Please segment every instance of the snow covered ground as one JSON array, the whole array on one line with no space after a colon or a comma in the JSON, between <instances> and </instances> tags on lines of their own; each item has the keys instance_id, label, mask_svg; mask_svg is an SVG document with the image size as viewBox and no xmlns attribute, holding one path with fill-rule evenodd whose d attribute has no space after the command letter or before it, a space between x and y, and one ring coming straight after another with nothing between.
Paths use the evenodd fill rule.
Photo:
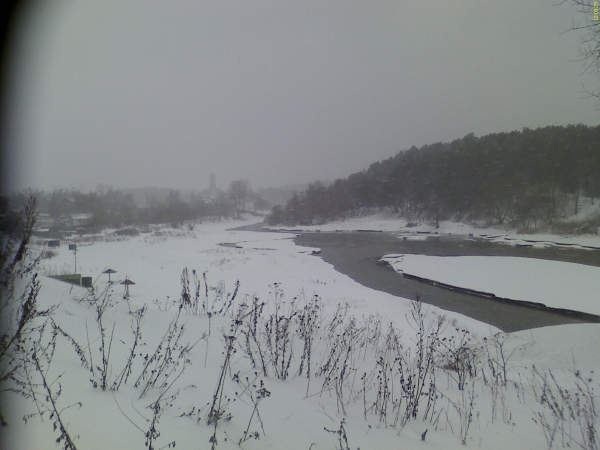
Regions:
<instances>
[{"instance_id":1,"label":"snow covered ground","mask_svg":"<svg viewBox=\"0 0 600 450\"><path fill-rule=\"evenodd\" d=\"M430 224L424 223L414 226L408 226L407 221L396 214L386 213L376 213L370 215L344 220L330 222L320 225L287 227L283 226L264 226L265 229L289 231L317 231L326 232L349 231L383 231L396 233L399 238L416 239L423 239L429 234L470 236L476 238L482 238L493 242L511 245L524 245L536 247L561 246L572 248L581 248L600 249L600 235L558 235L546 233L538 233L532 234L520 233L515 229L498 226L482 227L472 224L450 221L441 221L438 228Z\"/></svg>"},{"instance_id":2,"label":"snow covered ground","mask_svg":"<svg viewBox=\"0 0 600 450\"><path fill-rule=\"evenodd\" d=\"M539 403L543 376L549 381L548 369L562 387L573 387L584 382L572 373L585 374L600 370L600 325L573 325L532 330L506 335L489 326L460 315L425 306L424 332L419 333L412 302L361 286L304 248L294 245L291 234L226 230L246 223L233 221L200 224L193 230L161 228L130 238L117 238L107 233L77 244L77 271L94 279L97 300L107 287L113 304L104 315L104 325L113 338L108 373L110 380L116 380L132 350L131 312L147 305L140 341L129 380L113 391L93 387L101 378L100 334L95 318L96 310L87 290L44 277L39 298L40 307L56 306L53 321L79 345L89 364L87 369L70 340L59 333L54 357L45 374L61 412L61 416L78 449L147 449L145 433L151 429L153 412L149 407L163 394L154 448L167 448L175 440L177 449L211 448L210 437L216 435L218 449L381 449L426 447L436 449L462 448L463 437L467 446L494 449L517 448L548 449L543 423L555 423L548 407ZM251 303L254 296L267 303L258 325L263 334L279 299L279 315L297 304L292 323L298 324L304 307L317 306L310 380L298 374L305 341L294 333L288 377L277 377L273 367L265 377L259 368L253 368L241 333L231 318L242 302ZM223 314L182 314L177 325L186 327L181 342L195 344L169 378L143 393L145 355L152 355L175 316L182 293L182 269L195 270L201 281L200 297L222 305L232 296L237 279L241 284L233 306ZM48 412L41 421L33 401L5 391L2 403L9 426L2 429L2 449L60 449ZM436 342L435 378L427 378L424 395L416 415L403 426L395 419L410 397L391 348L403 357L405 372L418 367L418 342L431 336L440 316L446 317ZM55 257L41 261L41 273L48 275L73 272L75 255L63 244ZM207 425L208 412L216 399L220 403L217 427ZM476 370L460 390L457 381L468 367ZM583 443L577 420L568 422L572 435ZM134 281L129 300L123 299L125 277ZM227 336L235 336L232 354L227 353ZM258 434L238 445L246 430ZM104 269L115 269L110 287ZM592 376L583 385L599 388ZM219 301L218 285L224 286L224 294ZM565 439L559 430L554 445ZM506 381L497 375L506 368ZM473 362L461 355L477 355ZM429 409L426 399L436 400ZM348 443L343 440L342 420ZM20 418L33 413L26 423ZM201 282L203 271L209 284ZM354 223L356 229L369 227Z\"/></svg>"},{"instance_id":3,"label":"snow covered ground","mask_svg":"<svg viewBox=\"0 0 600 450\"><path fill-rule=\"evenodd\" d=\"M600 315L600 268L579 264L517 257L463 256L451 256L445 257L407 254L403 255L390 254L383 257L396 271L457 287L493 294L498 297L539 303L549 307L566 309Z\"/></svg>"}]
</instances>

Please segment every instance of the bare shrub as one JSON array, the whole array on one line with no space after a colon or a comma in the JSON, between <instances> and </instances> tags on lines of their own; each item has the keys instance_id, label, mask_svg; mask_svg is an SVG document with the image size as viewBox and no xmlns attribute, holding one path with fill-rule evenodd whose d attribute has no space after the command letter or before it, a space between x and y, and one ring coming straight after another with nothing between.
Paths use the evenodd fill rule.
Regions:
<instances>
[{"instance_id":1,"label":"bare shrub","mask_svg":"<svg viewBox=\"0 0 600 450\"><path fill-rule=\"evenodd\" d=\"M168 448L176 448L176 441L172 441L158 449L155 446L157 441L161 434L157 427L163 412L171 406L179 393L179 390L174 394L168 396L166 395L171 385L163 387L157 399L146 407L152 412L151 418L147 418L136 409L136 411L139 415L147 424L147 429L139 425L130 417L125 413L113 395L115 402L118 408L124 416L136 429L142 433L145 439L145 448L148 450L162 450Z\"/></svg>"},{"instance_id":2,"label":"bare shrub","mask_svg":"<svg viewBox=\"0 0 600 450\"><path fill-rule=\"evenodd\" d=\"M330 430L325 427L324 426L324 430L329 433L337 435L338 440L338 446L335 450L351 450L349 444L347 434L345 428L345 420L343 419L341 420L339 430Z\"/></svg>"},{"instance_id":3,"label":"bare shrub","mask_svg":"<svg viewBox=\"0 0 600 450\"><path fill-rule=\"evenodd\" d=\"M499 332L489 337L484 337L485 349L487 359L487 363L491 375L496 383L506 386L508 381L508 373L510 369L509 362L516 351L522 348L522 345L515 345L511 347L510 342L511 338L508 334Z\"/></svg>"},{"instance_id":4,"label":"bare shrub","mask_svg":"<svg viewBox=\"0 0 600 450\"><path fill-rule=\"evenodd\" d=\"M511 369L510 364L510 360L516 351L524 347L522 344L516 345L511 342L512 338L507 333L495 333L494 335L483 338L483 356L484 362L482 368L482 376L484 384L489 388L491 395L491 416L492 424L498 417L498 411L500 411L502 421L507 424L510 420L511 416L506 395L506 391L509 386L509 381L508 374ZM515 388L519 388L517 383L511 383Z\"/></svg>"},{"instance_id":5,"label":"bare shrub","mask_svg":"<svg viewBox=\"0 0 600 450\"><path fill-rule=\"evenodd\" d=\"M403 364L403 348L400 335L397 329L390 322L388 330L384 338L382 348L379 350L376 362L376 398L374 404L375 412L379 417L379 421L387 426L388 406L400 407L401 398L394 400L394 373L399 370L399 366Z\"/></svg>"},{"instance_id":6,"label":"bare shrub","mask_svg":"<svg viewBox=\"0 0 600 450\"><path fill-rule=\"evenodd\" d=\"M162 389L166 386L172 385L181 375L185 369L187 362L187 356L195 344L188 343L184 344L180 342L185 332L185 326L179 323L180 316L179 311L170 323L165 333L152 355L146 354L144 357L143 369L133 386L141 388L140 398L146 395L150 389L157 388Z\"/></svg>"},{"instance_id":7,"label":"bare shrub","mask_svg":"<svg viewBox=\"0 0 600 450\"><path fill-rule=\"evenodd\" d=\"M140 232L138 228L132 227L126 227L124 228L116 229L115 234L119 236L128 236L132 237L139 236Z\"/></svg>"},{"instance_id":8,"label":"bare shrub","mask_svg":"<svg viewBox=\"0 0 600 450\"><path fill-rule=\"evenodd\" d=\"M213 425L213 433L209 441L211 444L211 449L213 450L218 446L217 433L217 428L220 421L227 420L231 420L233 416L226 411L231 399L224 394L225 389L226 375L230 367L232 357L236 351L235 346L237 327L233 323L229 334L223 334L225 350L225 355L212 399L210 409L206 417L207 426Z\"/></svg>"},{"instance_id":9,"label":"bare shrub","mask_svg":"<svg viewBox=\"0 0 600 450\"><path fill-rule=\"evenodd\" d=\"M534 411L533 421L541 427L549 449L553 446L557 438L560 438L562 447L576 445L584 449L597 450L600 446L597 428L598 418L598 399L594 392L594 382L591 375L585 376L575 369L572 373L574 378L572 388L566 388L558 382L552 371L542 372L533 366L532 390L535 398L543 408L541 411Z\"/></svg>"},{"instance_id":10,"label":"bare shrub","mask_svg":"<svg viewBox=\"0 0 600 450\"><path fill-rule=\"evenodd\" d=\"M475 392L475 378L472 377L460 390L460 396L458 400L453 400L448 396L442 394L452 406L458 414L460 426L460 438L462 445L466 445L468 435L471 424L473 420L473 413L475 405L475 399L477 396Z\"/></svg>"},{"instance_id":11,"label":"bare shrub","mask_svg":"<svg viewBox=\"0 0 600 450\"><path fill-rule=\"evenodd\" d=\"M471 334L468 330L456 328L456 334L447 338L445 337L437 340L439 360L439 365L456 383L459 390L464 390L468 378L474 378L477 374L477 368L479 356L481 352L480 348L474 344Z\"/></svg>"},{"instance_id":12,"label":"bare shrub","mask_svg":"<svg viewBox=\"0 0 600 450\"><path fill-rule=\"evenodd\" d=\"M399 375L403 398L405 402L405 408L396 408L396 415L395 424L403 428L409 420L417 418L422 400L426 396L427 402L423 416L424 421L434 406L437 395L435 377L435 357L441 329L445 319L439 316L435 323L429 323L425 318L425 311L418 295L416 301L412 302L411 319L410 323L416 332L414 355L408 350L403 362L399 368Z\"/></svg>"},{"instance_id":13,"label":"bare shrub","mask_svg":"<svg viewBox=\"0 0 600 450\"><path fill-rule=\"evenodd\" d=\"M300 338L303 342L302 354L300 360L300 365L297 373L300 377L304 371L308 380L306 393L310 387L312 355L315 343L316 335L319 329L320 309L320 298L315 294L309 303L304 306L303 309L299 310L296 318L297 326L297 332Z\"/></svg>"},{"instance_id":14,"label":"bare shrub","mask_svg":"<svg viewBox=\"0 0 600 450\"><path fill-rule=\"evenodd\" d=\"M212 320L213 316L225 316L230 313L233 314L233 305L238 293L240 285L239 281L236 281L233 293L225 293L224 282L220 282L218 286L214 287L208 284L206 271L202 275L202 279L200 279L196 270L192 270L192 287L190 287L190 281L188 269L184 268L182 272L181 279L182 290L179 301L179 309L190 315L200 315L208 317L209 321L208 334L210 337ZM202 280L204 283L204 289L202 293ZM169 309L170 305L166 305L164 309Z\"/></svg>"},{"instance_id":15,"label":"bare shrub","mask_svg":"<svg viewBox=\"0 0 600 450\"><path fill-rule=\"evenodd\" d=\"M290 365L293 357L293 321L298 312L296 306L296 300L295 298L286 304L284 293L280 287L279 283L274 283L271 294L275 310L275 312L266 319L264 335L267 349L267 354L276 377L284 380L288 377Z\"/></svg>"},{"instance_id":16,"label":"bare shrub","mask_svg":"<svg viewBox=\"0 0 600 450\"><path fill-rule=\"evenodd\" d=\"M340 314L341 309L338 304L338 310L326 328L327 332L326 341L327 348L319 368L316 372L316 377L322 377L323 381L320 393L333 389L336 397L338 412L346 414L345 406L351 399L356 372L356 353L365 343L364 337L365 333L365 327L358 327L355 318L351 317L345 322Z\"/></svg>"},{"instance_id":17,"label":"bare shrub","mask_svg":"<svg viewBox=\"0 0 600 450\"><path fill-rule=\"evenodd\" d=\"M56 443L61 444L64 450L77 450L74 441L77 437L70 434L63 416L64 412L70 408L83 406L80 401L65 407L59 406L59 398L62 392L62 387L60 380L64 373L51 378L50 371L52 361L56 347L57 330L53 327L49 337L47 334L48 328L44 325L38 331L37 340L29 339L22 344L27 350L27 354L29 358L23 367L23 376L13 380L18 388L12 389L25 398L31 400L35 405L38 412L22 417L26 424L33 417L38 417L43 420L45 415L52 423L53 429L59 433Z\"/></svg>"},{"instance_id":18,"label":"bare shrub","mask_svg":"<svg viewBox=\"0 0 600 450\"><path fill-rule=\"evenodd\" d=\"M0 386L4 387L7 382L25 383L27 378L26 372L34 362L31 358L30 349L25 343L32 338L37 341L48 317L52 315L53 309L42 310L38 308L37 299L40 288L37 269L40 258L32 255L30 243L37 217L37 203L34 196L30 196L22 212L14 216L5 217L0 227ZM0 410L0 423L7 424Z\"/></svg>"},{"instance_id":19,"label":"bare shrub","mask_svg":"<svg viewBox=\"0 0 600 450\"><path fill-rule=\"evenodd\" d=\"M131 312L132 318L132 322L133 342L130 347L129 355L124 367L121 372L117 377L114 386L115 390L119 389L122 383L127 383L128 379L132 372L133 363L137 354L137 348L142 339L142 333L141 328L143 319L147 309L146 304L143 307L136 311Z\"/></svg>"},{"instance_id":20,"label":"bare shrub","mask_svg":"<svg viewBox=\"0 0 600 450\"><path fill-rule=\"evenodd\" d=\"M266 398L270 397L271 392L266 389L264 382L261 378L257 384L258 375L255 371L255 376L253 380L250 380L249 377L240 377L239 372L233 376L233 381L237 383L241 390L240 392L235 392L239 399L245 397L250 400L252 407L252 412L248 421L246 429L238 442L239 447L244 442L251 439L259 440L261 434L257 431L249 431L255 417L258 419L263 435L265 435L264 425L258 409L260 402Z\"/></svg>"},{"instance_id":21,"label":"bare shrub","mask_svg":"<svg viewBox=\"0 0 600 450\"><path fill-rule=\"evenodd\" d=\"M268 363L266 351L263 347L262 326L259 328L259 321L262 320L262 315L265 303L260 301L257 296L253 296L250 303L248 296L240 307L247 311L244 316L245 318L241 332L244 337L243 349L245 353L249 358L253 368L257 368L261 370L264 376L268 376Z\"/></svg>"},{"instance_id":22,"label":"bare shrub","mask_svg":"<svg viewBox=\"0 0 600 450\"><path fill-rule=\"evenodd\" d=\"M134 360L137 353L136 350L142 338L141 327L146 308L135 311L131 311L133 339L129 345L124 342L125 336L116 336L117 341L129 347L129 355L125 361L115 361L113 355L113 345L115 341L115 333L116 323L114 319L107 318L107 312L111 311L116 305L112 296L112 285L107 285L101 292L91 288L80 300L81 303L86 304L93 310L96 327L92 331L92 337L90 341L90 331L86 320L87 347L83 348L77 342L61 329L59 330L69 341L79 357L83 365L90 370L90 382L94 388L99 388L104 391L109 390L117 390L128 378L131 373ZM123 365L121 370L114 370L115 365Z\"/></svg>"},{"instance_id":23,"label":"bare shrub","mask_svg":"<svg viewBox=\"0 0 600 450\"><path fill-rule=\"evenodd\" d=\"M266 317L262 317L266 303L259 300L257 296L246 297L244 302L240 305L239 317L242 325L241 332L244 338L240 345L250 360L253 368L260 369L264 376L268 376L270 369L278 379L287 379L293 358L293 350L295 330L294 321L299 313L296 303L297 297L288 302L278 282L271 286L271 302L274 312Z\"/></svg>"},{"instance_id":24,"label":"bare shrub","mask_svg":"<svg viewBox=\"0 0 600 450\"><path fill-rule=\"evenodd\" d=\"M95 366L92 361L91 371L92 377L91 382L94 387L99 387L105 391L109 386L109 381L112 370L111 360L110 359L114 334L115 324L113 321L110 337L107 334L107 329L105 323L105 312L114 305L110 293L108 286L97 298L93 292L90 293L89 301L95 311L95 319L99 333L100 345L98 349L100 362ZM90 354L90 360L93 360L93 351L88 342L88 347Z\"/></svg>"}]
</instances>

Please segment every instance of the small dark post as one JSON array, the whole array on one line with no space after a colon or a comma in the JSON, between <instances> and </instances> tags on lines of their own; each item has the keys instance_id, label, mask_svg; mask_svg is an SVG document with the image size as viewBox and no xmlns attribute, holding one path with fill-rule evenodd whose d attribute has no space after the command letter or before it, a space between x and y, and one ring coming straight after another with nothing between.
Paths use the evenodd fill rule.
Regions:
<instances>
[{"instance_id":1,"label":"small dark post","mask_svg":"<svg viewBox=\"0 0 600 450\"><path fill-rule=\"evenodd\" d=\"M75 265L74 270L74 274L78 273L77 272L77 245L75 244L69 244L69 250L73 251L74 253Z\"/></svg>"}]
</instances>

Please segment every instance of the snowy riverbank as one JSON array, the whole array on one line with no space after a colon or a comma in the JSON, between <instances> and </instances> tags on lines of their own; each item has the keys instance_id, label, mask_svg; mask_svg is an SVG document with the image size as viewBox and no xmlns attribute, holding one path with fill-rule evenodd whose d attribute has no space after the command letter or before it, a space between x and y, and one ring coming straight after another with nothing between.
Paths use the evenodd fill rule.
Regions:
<instances>
[{"instance_id":1,"label":"snowy riverbank","mask_svg":"<svg viewBox=\"0 0 600 450\"><path fill-rule=\"evenodd\" d=\"M399 238L416 239L423 238L428 235L452 235L484 239L494 242L510 245L518 245L538 247L555 246L562 246L572 248L579 248L600 249L600 235L563 235L547 233L519 233L518 230L500 226L481 227L476 225L450 221L441 221L438 227L425 223L409 227L405 219L390 213L376 213L370 215L343 220L330 222L320 225L285 227L287 226L265 226L265 230L271 230L296 232L305 231L312 232L379 231L396 233Z\"/></svg>"},{"instance_id":2,"label":"snowy riverbank","mask_svg":"<svg viewBox=\"0 0 600 450\"><path fill-rule=\"evenodd\" d=\"M70 342L59 335L57 349L46 376L52 383L60 408L80 402L81 406L62 410L62 416L79 449L144 448L145 436L154 414L150 407L164 390L158 384L145 393L133 384L143 371L144 354L152 354L176 314L182 294L181 271L188 267L193 297L193 269L200 280L199 296L216 304L232 297L237 279L241 286L230 312L215 315L181 313L180 323L186 328L181 342L197 343L185 356L185 370L176 378L169 378L168 400L162 403L155 448L165 448L175 440L177 448L210 448L210 436L217 436L217 449L338 449L342 420L350 448L406 448L460 449L463 438L468 447L547 449L543 430L532 418L552 420L551 414L537 399L534 363L539 374L550 369L562 387L574 387L573 367L586 373L600 370L600 325L562 326L503 335L498 330L461 315L424 306L423 324L427 332L420 332L411 301L363 287L310 253L315 249L295 246L291 234L226 230L249 222L232 221L198 224L193 231L158 227L138 236L119 240L97 238L77 245L77 272L93 278L98 297L108 286L113 304L105 318L107 329L115 328L108 378L116 379L130 351L132 336L130 311L147 305L138 356L134 359L131 379L115 391L94 388L89 379L98 380L98 369L86 369ZM311 378L299 374L305 341L293 332L289 373L285 380L269 367L267 377L251 364L242 332L233 330L232 314L243 303L250 305L255 297L266 303L256 332L265 338L267 317L278 309L280 315L297 305L291 324L299 324L305 307L311 307L318 327L313 330ZM53 319L98 365L100 343L94 308L87 290L44 277L39 298L40 307L57 306ZM32 401L9 393L2 394L9 426L2 430L3 449L57 448L51 419L32 416L25 425L21 417L38 411ZM417 370L418 340L433 333L439 316L445 316L435 348L434 378L428 378L416 418L401 422L409 395L405 378L400 377L398 361L405 362L404 371ZM74 269L74 254L63 244L53 258L42 261L43 274L68 273ZM477 359L471 362L479 367L462 391L456 386L459 369L449 356L464 354L462 342ZM505 358L506 380L493 384L488 362ZM217 392L222 396L217 427L207 425L207 418ZM128 301L123 299L124 287L118 283L126 278L134 281ZM261 421L253 412L261 381L269 395L264 390L258 407ZM235 342L235 350L225 372L227 342ZM258 435L237 445L247 429ZM115 269L110 287L104 269ZM217 380L224 374L222 390ZM426 408L428 397L436 402ZM209 284L201 282L204 271ZM428 395L432 380L436 387Z\"/></svg>"},{"instance_id":3,"label":"snowy riverbank","mask_svg":"<svg viewBox=\"0 0 600 450\"><path fill-rule=\"evenodd\" d=\"M387 262L398 272L460 288L469 289L484 293L489 293L501 298L538 303L549 307L565 309L600 315L600 268L578 264L529 258L507 257L471 256L444 257L406 254L407 255L386 255L382 259Z\"/></svg>"}]
</instances>

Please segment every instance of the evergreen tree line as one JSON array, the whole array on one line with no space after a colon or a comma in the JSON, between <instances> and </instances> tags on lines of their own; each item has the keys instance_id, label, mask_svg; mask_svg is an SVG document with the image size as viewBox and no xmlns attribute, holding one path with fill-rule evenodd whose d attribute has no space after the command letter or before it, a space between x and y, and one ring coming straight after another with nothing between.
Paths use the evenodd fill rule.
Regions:
<instances>
[{"instance_id":1,"label":"evergreen tree line","mask_svg":"<svg viewBox=\"0 0 600 450\"><path fill-rule=\"evenodd\" d=\"M593 199L600 194L600 126L571 125L566 127L555 126L487 135L479 138L471 134L449 143L437 143L403 151L386 160L374 163L369 168L326 186L318 182L310 184L306 190L296 194L283 206L274 206L269 217L269 224L315 224L345 217L363 209L386 208L403 214L406 218L430 220L438 224L441 219L484 220L488 223L507 223L526 228L543 223L551 225L568 214L577 213L582 194Z\"/></svg>"}]
</instances>

